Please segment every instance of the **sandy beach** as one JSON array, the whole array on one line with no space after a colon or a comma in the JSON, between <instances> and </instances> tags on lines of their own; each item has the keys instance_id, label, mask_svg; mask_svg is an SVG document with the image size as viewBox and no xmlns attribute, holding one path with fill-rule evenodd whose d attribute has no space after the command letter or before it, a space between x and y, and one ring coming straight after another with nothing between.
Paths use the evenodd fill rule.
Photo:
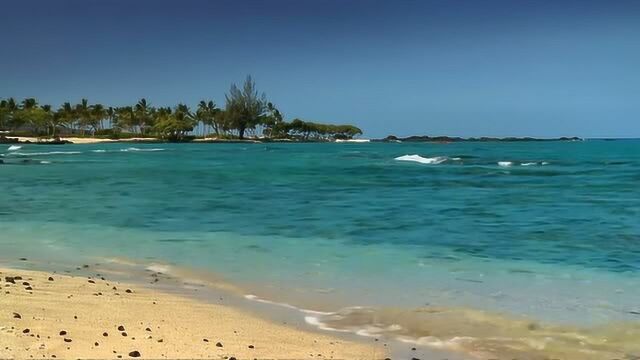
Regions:
<instances>
[{"instance_id":1,"label":"sandy beach","mask_svg":"<svg viewBox=\"0 0 640 360\"><path fill-rule=\"evenodd\" d=\"M211 304L184 297L152 290L136 285L117 283L101 277L72 276L45 272L0 268L0 345L0 358L179 358L251 359L258 358L285 359L323 358L330 359L382 359L387 356L383 347L350 342L322 334L308 332L265 320L226 305Z\"/></svg>"},{"instance_id":2,"label":"sandy beach","mask_svg":"<svg viewBox=\"0 0 640 360\"><path fill-rule=\"evenodd\" d=\"M65 141L69 141L75 144L90 144L101 143L124 142L138 142L142 141L146 142L159 141L161 140L154 138L138 138L116 139L97 138L79 137L61 137L60 140ZM33 143L38 142L46 142L51 140L44 139L43 140L36 137L8 137L11 138L18 138L19 142L24 142L28 141Z\"/></svg>"}]
</instances>

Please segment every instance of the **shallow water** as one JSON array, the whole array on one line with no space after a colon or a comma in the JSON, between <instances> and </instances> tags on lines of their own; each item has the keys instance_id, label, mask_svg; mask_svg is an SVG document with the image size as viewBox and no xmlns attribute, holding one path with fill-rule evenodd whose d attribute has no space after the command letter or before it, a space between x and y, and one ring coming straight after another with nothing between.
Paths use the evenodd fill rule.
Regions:
<instances>
[{"instance_id":1,"label":"shallow water","mask_svg":"<svg viewBox=\"0 0 640 360\"><path fill-rule=\"evenodd\" d=\"M123 258L211 271L265 299L333 313L307 320L331 328L390 335L430 347L449 347L483 356L492 352L520 357L551 354L569 358L595 350L594 358L640 354L633 344L640 316L640 140L594 141L577 142L421 144L111 144L54 146L24 145L19 149L0 148L5 165L0 166L0 247L3 259L38 258L72 263L84 258ZM570 341L562 334L577 333L581 340ZM468 321L479 313L492 321ZM596 345L594 339L607 339L609 345ZM515 329L510 338L499 329ZM436 313L445 321L423 316ZM486 324L503 324L496 329Z\"/></svg>"}]
</instances>

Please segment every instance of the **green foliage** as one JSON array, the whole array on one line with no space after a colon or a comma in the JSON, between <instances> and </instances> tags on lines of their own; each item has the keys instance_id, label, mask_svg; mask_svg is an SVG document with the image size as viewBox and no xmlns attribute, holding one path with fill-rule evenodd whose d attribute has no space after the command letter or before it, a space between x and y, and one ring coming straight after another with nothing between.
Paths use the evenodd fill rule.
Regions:
<instances>
[{"instance_id":1,"label":"green foliage","mask_svg":"<svg viewBox=\"0 0 640 360\"><path fill-rule=\"evenodd\" d=\"M237 130L239 138L243 140L246 129L254 129L261 121L266 110L267 103L265 93L259 94L255 86L255 82L248 75L241 91L235 84L232 84L228 94L226 96L226 104L223 118L226 126Z\"/></svg>"},{"instance_id":2,"label":"green foliage","mask_svg":"<svg viewBox=\"0 0 640 360\"><path fill-rule=\"evenodd\" d=\"M53 111L50 105L39 106L36 99L28 98L18 103L12 98L0 100L0 130L35 136L55 136L59 135L90 136L117 138L144 137L158 137L173 141L183 141L192 138L195 127L199 125L204 137L210 128L218 139L244 138L248 134L273 139L291 138L301 140L315 140L348 139L363 133L356 126L324 124L295 119L290 122L286 122L283 115L277 107L266 99L266 95L257 91L255 83L249 75L240 89L233 83L225 97L225 107L221 110L213 100L201 100L193 113L186 104L179 104L173 108L167 107L153 107L144 97L132 106L108 107L101 104L90 104L86 98L75 104L66 102Z\"/></svg>"},{"instance_id":3,"label":"green foliage","mask_svg":"<svg viewBox=\"0 0 640 360\"><path fill-rule=\"evenodd\" d=\"M183 141L189 132L193 131L196 122L193 115L190 111L187 105L182 104L178 104L172 113L171 108L160 108L157 112L156 116L157 122L153 130L164 139L175 141Z\"/></svg>"}]
</instances>

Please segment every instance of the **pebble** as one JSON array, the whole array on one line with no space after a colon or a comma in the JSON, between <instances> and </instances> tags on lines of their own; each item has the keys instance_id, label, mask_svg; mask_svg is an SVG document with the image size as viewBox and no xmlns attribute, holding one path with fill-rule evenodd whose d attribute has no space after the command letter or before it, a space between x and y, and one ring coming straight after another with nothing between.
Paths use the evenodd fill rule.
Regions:
<instances>
[{"instance_id":1,"label":"pebble","mask_svg":"<svg viewBox=\"0 0 640 360\"><path fill-rule=\"evenodd\" d=\"M52 277L48 277L49 282L50 281L54 281L54 278Z\"/></svg>"},{"instance_id":2,"label":"pebble","mask_svg":"<svg viewBox=\"0 0 640 360\"><path fill-rule=\"evenodd\" d=\"M14 311L13 316L13 318L20 319L21 319L21 315L19 313L15 313Z\"/></svg>"},{"instance_id":3,"label":"pebble","mask_svg":"<svg viewBox=\"0 0 640 360\"><path fill-rule=\"evenodd\" d=\"M23 333L26 334L30 332L30 329L27 328L23 330Z\"/></svg>"},{"instance_id":4,"label":"pebble","mask_svg":"<svg viewBox=\"0 0 640 360\"><path fill-rule=\"evenodd\" d=\"M223 347L223 344L221 342L217 342L216 345L216 347Z\"/></svg>"},{"instance_id":5,"label":"pebble","mask_svg":"<svg viewBox=\"0 0 640 360\"><path fill-rule=\"evenodd\" d=\"M132 293L132 290L128 289L126 289L125 292L128 293Z\"/></svg>"},{"instance_id":6,"label":"pebble","mask_svg":"<svg viewBox=\"0 0 640 360\"><path fill-rule=\"evenodd\" d=\"M72 340L68 338L64 338L64 342L72 342Z\"/></svg>"},{"instance_id":7,"label":"pebble","mask_svg":"<svg viewBox=\"0 0 640 360\"><path fill-rule=\"evenodd\" d=\"M63 330L59 332L59 335L63 336L67 334L67 332Z\"/></svg>"},{"instance_id":8,"label":"pebble","mask_svg":"<svg viewBox=\"0 0 640 360\"><path fill-rule=\"evenodd\" d=\"M129 356L132 357L139 357L142 355L137 351L133 351L129 353Z\"/></svg>"},{"instance_id":9,"label":"pebble","mask_svg":"<svg viewBox=\"0 0 640 360\"><path fill-rule=\"evenodd\" d=\"M121 325L117 327L118 331L125 331L125 329L123 325Z\"/></svg>"},{"instance_id":10,"label":"pebble","mask_svg":"<svg viewBox=\"0 0 640 360\"><path fill-rule=\"evenodd\" d=\"M102 334L104 337L108 337L108 333L107 332L103 332L103 334Z\"/></svg>"}]
</instances>

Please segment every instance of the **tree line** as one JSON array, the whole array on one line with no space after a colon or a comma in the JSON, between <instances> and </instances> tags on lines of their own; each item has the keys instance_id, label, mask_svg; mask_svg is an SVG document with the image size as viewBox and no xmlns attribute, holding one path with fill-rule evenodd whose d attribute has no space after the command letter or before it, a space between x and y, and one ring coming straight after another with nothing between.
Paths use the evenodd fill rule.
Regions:
<instances>
[{"instance_id":1,"label":"tree line","mask_svg":"<svg viewBox=\"0 0 640 360\"><path fill-rule=\"evenodd\" d=\"M179 141L195 137L196 128L201 130L201 136L214 136L218 138L234 138L243 139L247 136L273 138L289 138L305 140L316 139L324 140L337 139L348 139L363 133L360 129L352 125L342 125L324 124L295 119L290 122L286 122L283 115L274 104L268 101L265 94L258 92L254 81L248 76L241 88L233 84L226 95L224 108L219 108L214 100L201 100L194 109L184 104L180 103L173 107L155 107L143 97L133 106L112 107L97 103L91 104L86 98L75 104L65 102L55 110L51 105L39 104L35 98L28 98L19 102L12 98L0 100L0 131L12 133L25 133L36 136L58 137L62 134L71 134L85 136L105 136L117 138L126 136L157 137L168 140Z\"/></svg>"}]
</instances>

